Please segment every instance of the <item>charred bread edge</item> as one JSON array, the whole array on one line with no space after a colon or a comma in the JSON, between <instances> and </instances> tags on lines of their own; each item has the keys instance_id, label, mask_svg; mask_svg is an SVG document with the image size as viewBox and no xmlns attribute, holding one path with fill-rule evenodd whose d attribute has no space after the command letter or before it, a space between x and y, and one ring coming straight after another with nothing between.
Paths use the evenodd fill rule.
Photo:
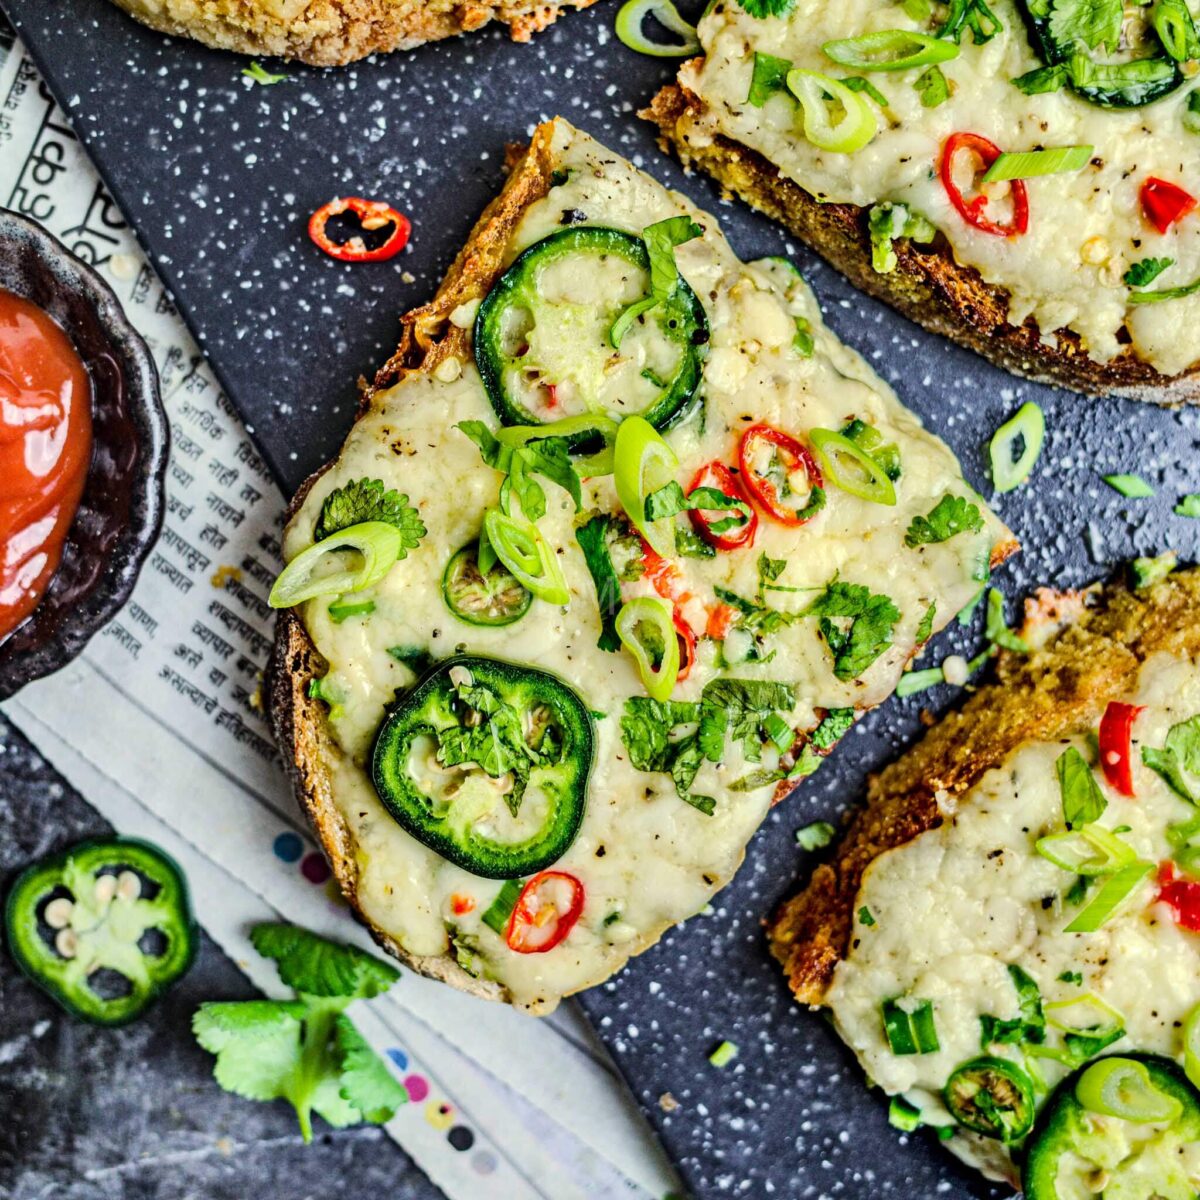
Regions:
<instances>
[{"instance_id":1,"label":"charred bread edge","mask_svg":"<svg viewBox=\"0 0 1200 1200\"><path fill-rule=\"evenodd\" d=\"M330 736L324 704L308 696L308 683L328 668L294 611L286 610L279 614L266 688L273 731L297 800L319 837L344 898L381 947L415 971L490 999L505 1000L509 997L502 985L470 976L449 956L413 956L367 918L356 898L358 869L351 835L333 799L327 763L342 754ZM449 319L457 307L485 296L502 270L505 249L526 208L546 195L551 185L553 123L539 125L528 148L509 148L510 175L499 195L487 207L449 269L433 301L402 316L400 346L370 384L362 382L359 418L369 409L373 397L412 374L433 372L446 358L470 358L469 332ZM308 478L288 506L285 519L293 517L329 464ZM996 567L1019 548L1012 538L994 547L991 566ZM631 957L655 943L663 931L645 936L631 950ZM780 801L792 788L786 784L775 799Z\"/></svg>"},{"instance_id":2,"label":"charred bread edge","mask_svg":"<svg viewBox=\"0 0 1200 1200\"><path fill-rule=\"evenodd\" d=\"M1200 402L1200 366L1175 377L1164 376L1130 350L1107 363L1096 362L1087 355L1079 335L1068 329L1056 330L1057 345L1047 345L1033 317L1018 326L1008 323L1009 292L985 282L976 269L958 264L943 234L926 248L902 239L894 244L899 265L891 274L878 274L872 267L866 209L855 205L819 202L759 153L718 133L701 146L687 141L688 123L702 118L706 108L700 97L676 83L664 86L640 115L658 125L664 150L674 150L685 167L697 167L716 179L723 188L779 222L827 260L861 290L885 302L920 325L973 350L1008 371L1041 382L1098 395L1111 394L1168 405Z\"/></svg>"},{"instance_id":3,"label":"charred bread edge","mask_svg":"<svg viewBox=\"0 0 1200 1200\"><path fill-rule=\"evenodd\" d=\"M784 902L767 925L771 951L784 967L792 991L803 1004L820 1005L850 942L859 887L865 871L878 856L941 824L942 810L1027 740L1055 740L1096 724L1107 703L1125 693L1141 665L1157 651L1200 656L1200 568L1192 568L1137 594L1120 582L1069 594L1044 589L1026 603L1026 636L1035 648L1029 655L1000 652L996 681L980 688L960 709L945 716L909 751L869 780L866 805L856 810L831 860L817 867L803 891Z\"/></svg>"},{"instance_id":4,"label":"charred bread edge","mask_svg":"<svg viewBox=\"0 0 1200 1200\"><path fill-rule=\"evenodd\" d=\"M328 0L310 6L298 22L279 21L276 28L265 31L249 30L229 21L197 28L193 23L157 13L152 14L132 5L131 0L115 0L119 7L144 24L165 34L188 37L213 47L250 55L280 56L316 66L341 66L374 53L409 50L423 44L475 31L494 19L508 25L513 41L524 42L553 23L564 10L586 8L596 0L561 0L555 3L532 3L528 0L462 0L440 13L431 13L423 0L405 4L400 0ZM307 26L329 22L331 30L310 37Z\"/></svg>"}]
</instances>

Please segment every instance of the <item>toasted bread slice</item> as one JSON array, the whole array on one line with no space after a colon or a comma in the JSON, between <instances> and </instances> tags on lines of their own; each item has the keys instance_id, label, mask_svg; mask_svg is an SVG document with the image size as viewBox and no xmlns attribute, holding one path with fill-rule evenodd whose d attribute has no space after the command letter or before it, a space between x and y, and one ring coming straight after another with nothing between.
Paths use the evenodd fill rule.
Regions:
<instances>
[{"instance_id":1,"label":"toasted bread slice","mask_svg":"<svg viewBox=\"0 0 1200 1200\"><path fill-rule=\"evenodd\" d=\"M527 0L500 0L493 2L466 0L114 0L120 7L147 25L164 33L190 37L210 46L246 54L291 58L316 66L339 66L375 53L412 49L419 45L478 29L494 19L508 25L515 41L524 42L554 22L564 9L585 8L595 0L565 0L561 3L538 3Z\"/></svg>"},{"instance_id":2,"label":"toasted bread slice","mask_svg":"<svg viewBox=\"0 0 1200 1200\"><path fill-rule=\"evenodd\" d=\"M931 728L909 752L869 781L866 806L854 814L831 859L816 868L803 891L783 904L768 922L768 942L799 1002L831 1008L835 1023L875 1083L917 1105L931 1124L953 1124L939 1097L950 1069L979 1052L982 1012L1008 1021L1019 1000L1006 972L1019 968L1034 980L1043 1001L1071 1001L1092 991L1121 1010L1130 1034L1118 1048L1183 1056L1174 1033L1194 1003L1194 954L1184 933L1154 905L1153 868L1173 854L1168 826L1188 819L1189 805L1140 758L1140 747L1161 747L1168 728L1195 715L1200 703L1200 570L1192 568L1136 592L1119 583L1075 593L1041 592L1026 604L1025 637L1031 653L1000 652L996 679ZM1087 757L1087 742L1111 702L1137 704L1131 755L1137 799L1124 799L1106 784L1107 827L1116 829L1146 863L1139 903L1114 912L1092 933L1064 930L1097 890L1080 900L1070 893L1076 877L1043 856L1040 840L1066 829L1055 761L1073 744ZM897 995L931 1000L941 1051L902 1059L883 1037L879 1006ZM991 1177L1018 1181L1008 1146L958 1129L949 1147ZM1050 1073L1041 1094L1070 1069L1055 1059L1037 1059ZM1008 1052L1012 1037L1000 1048L985 1039L984 1052ZM1157 1005L1140 1004L1151 987ZM1093 769L1103 783L1104 763Z\"/></svg>"},{"instance_id":3,"label":"toasted bread slice","mask_svg":"<svg viewBox=\"0 0 1200 1200\"><path fill-rule=\"evenodd\" d=\"M780 76L770 86L773 98L748 97L749 59L806 53L796 64L844 75L819 49L823 38L876 28L870 6L793 7L790 18L752 18L733 0L710 7L699 29L706 56L685 62L676 83L665 86L642 115L658 125L664 147L717 180L725 190L779 221L859 287L932 331L949 337L1018 375L1092 394L1112 394L1169 404L1200 401L1200 354L1178 362L1188 343L1192 311L1162 303L1127 308L1121 272L1166 247L1139 211L1135 185L1163 158L1162 173L1194 171L1194 153L1179 139L1145 163L1130 113L1117 116L1064 96L1055 110L1070 132L1059 131L1044 104L1018 120L1008 77L1032 64L1014 4L996 10L1008 30L1002 56L964 36L948 71L954 102L930 111L920 107L904 74L871 74L873 95L888 99L893 108L868 107L881 126L874 143L854 154L819 154L799 131L799 109L788 127L781 109L768 114L769 104L785 104ZM996 139L1006 149L1024 149L1034 127L1049 144L1096 138L1096 155L1079 178L1096 171L1091 193L1109 197L1103 205L1086 203L1082 193L1071 201L1105 232L1096 236L1074 208L1049 231L1063 183L1055 179L1030 181L1030 234L1008 239L976 232L954 211L937 180L938 153L950 120ZM937 233L927 244L896 238L893 270L875 270L868 224L870 204L912 195L929 204ZM983 63L991 73L1003 114L968 98ZM1169 283L1190 283L1191 257ZM1177 324L1169 335L1148 324L1170 318ZM1191 247L1193 230L1183 229L1176 245ZM1020 280L1020 297L997 280ZM1054 272L1037 265L1050 257L1055 246ZM1104 146L1111 129L1104 122L1124 122ZM869 195L863 205L841 200ZM1107 174L1128 161L1125 174Z\"/></svg>"},{"instance_id":4,"label":"toasted bread slice","mask_svg":"<svg viewBox=\"0 0 1200 1200\"><path fill-rule=\"evenodd\" d=\"M448 273L434 301L404 316L400 347L364 392L362 409L341 456L309 481L291 505L286 543L289 558L312 541L317 514L334 488L373 475L409 495L429 528L422 543L372 591L378 610L346 625L330 617L324 599L280 617L270 679L271 714L296 793L326 849L341 891L383 947L420 972L535 1013L550 1011L562 996L599 981L698 908L732 875L785 774L833 709L842 733L854 714L886 699L918 644L976 592L983 560L997 565L1017 548L1011 534L980 502L964 531L905 543L907 526L948 496L969 490L948 447L926 432L862 360L834 340L795 269L778 261L744 265L735 258L714 221L560 119L539 127ZM680 214L694 215L695 231L679 251L679 268L710 306L711 345L704 363L706 419L694 412L670 430L685 479L714 457L736 456L739 439L760 413L798 430L851 420L859 411L897 446L904 465L896 503L883 506L840 491L811 525L765 524L745 554L680 559L674 568L695 595L729 585L745 596L759 579L759 553L775 553L793 574L773 577L794 609L836 579L866 595L865 576L896 599L882 618L889 628L852 677L835 675L829 654L839 631L797 611L773 620L765 662L750 678L795 688L788 724L799 740L775 767L731 742L701 790L715 793L710 809L684 802L668 769L635 769L623 722L629 700L646 698L631 654L599 650L600 618L594 585L574 536L578 516L562 491L539 520L560 553L571 602L562 607L544 602L512 626L487 629L457 622L441 601L445 560L478 531L483 512L497 503L499 479L455 421L496 422L472 358L474 308L521 251L590 224L619 238ZM573 937L557 953L521 954L481 916L498 894L495 880L474 876L409 835L383 807L368 771L374 734L396 692L409 690L418 676L389 650L401 641L439 659L466 651L550 670L592 709L597 749L583 823L554 866L583 880L589 900ZM705 645L691 678L672 697L695 708L706 682L742 683ZM583 481L583 510L621 516L610 476ZM309 692L314 679L336 680L346 702L338 717ZM796 773L815 770L836 733ZM604 317L598 353L614 362ZM622 270L625 302L642 286ZM588 297L570 275L574 305Z\"/></svg>"}]
</instances>

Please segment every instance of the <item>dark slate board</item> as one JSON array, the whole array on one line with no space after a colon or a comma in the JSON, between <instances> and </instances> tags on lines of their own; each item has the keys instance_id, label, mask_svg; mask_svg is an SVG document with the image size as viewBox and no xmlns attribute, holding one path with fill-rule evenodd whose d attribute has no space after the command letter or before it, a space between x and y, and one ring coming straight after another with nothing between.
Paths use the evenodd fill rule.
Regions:
<instances>
[{"instance_id":1,"label":"dark slate board","mask_svg":"<svg viewBox=\"0 0 1200 1200\"><path fill-rule=\"evenodd\" d=\"M286 488L293 487L337 448L352 417L355 375L373 370L393 347L397 314L429 297L476 216L500 183L503 144L526 136L533 121L559 112L716 212L743 258L790 251L784 234L663 158L635 111L670 74L670 64L633 56L611 38L612 3L567 18L529 47L513 46L497 31L332 73L288 67L288 84L250 89L240 78L241 60L143 31L102 0L3 0L179 302L181 309ZM796 851L794 830L816 818L834 818L862 793L863 779L916 737L920 704L941 708L955 698L943 689L891 705L864 722L798 795L774 811L712 917L695 917L614 980L581 1000L697 1197L987 1197L997 1194L960 1169L924 1134L905 1141L887 1126L883 1105L820 1019L794 1006L765 950L760 921L810 870L814 858ZM1027 548L1001 582L1012 597L1040 584L1077 585L1106 574L1124 557L1171 548L1198 558L1200 525L1170 514L1180 494L1200 489L1200 420L1196 411L1170 412L1119 401L1092 401L1018 382L862 297L811 255L797 254L837 333L862 351L962 458L968 477L985 488L984 445L992 430L1026 398L1046 409L1050 433L1033 483L998 505ZM408 211L416 226L412 249L396 263L350 269L319 256L302 231L308 212L339 191L386 198ZM1099 481L1099 472L1138 470L1162 489L1151 501L1124 501ZM736 1063L719 1072L706 1055L722 1038L741 1046ZM930 658L977 643L979 631L954 628ZM679 1103L669 1114L659 1101L667 1092Z\"/></svg>"}]
</instances>

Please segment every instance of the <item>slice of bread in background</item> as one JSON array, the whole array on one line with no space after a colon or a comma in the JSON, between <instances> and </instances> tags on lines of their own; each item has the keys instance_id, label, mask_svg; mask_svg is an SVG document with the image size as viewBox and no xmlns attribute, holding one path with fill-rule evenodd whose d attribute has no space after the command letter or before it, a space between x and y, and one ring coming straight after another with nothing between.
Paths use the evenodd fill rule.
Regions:
<instances>
[{"instance_id":1,"label":"slice of bread in background","mask_svg":"<svg viewBox=\"0 0 1200 1200\"><path fill-rule=\"evenodd\" d=\"M554 3L538 3L534 0L287 0L114 0L121 8L145 24L164 33L191 37L211 47L255 55L291 58L316 66L339 66L375 53L410 49L422 44L476 30L494 19L509 25L513 39L522 42L554 22L564 9L585 8L595 0L566 0Z\"/></svg>"},{"instance_id":2,"label":"slice of bread in background","mask_svg":"<svg viewBox=\"0 0 1200 1200\"><path fill-rule=\"evenodd\" d=\"M658 125L664 148L677 154L684 166L707 172L729 192L776 220L841 271L856 287L886 302L917 323L983 355L997 366L1031 379L1091 394L1113 394L1165 404L1200 401L1200 370L1167 378L1130 350L1103 364L1089 357L1078 334L1066 329L1055 331L1052 345L1032 318L1017 326L1008 322L1009 296L1005 289L987 284L976 269L960 265L942 235L927 247L902 239L896 242L897 269L886 275L872 269L866 209L851 204L821 203L759 153L713 130L705 120L705 104L696 94L675 83L663 88L642 115Z\"/></svg>"}]
</instances>

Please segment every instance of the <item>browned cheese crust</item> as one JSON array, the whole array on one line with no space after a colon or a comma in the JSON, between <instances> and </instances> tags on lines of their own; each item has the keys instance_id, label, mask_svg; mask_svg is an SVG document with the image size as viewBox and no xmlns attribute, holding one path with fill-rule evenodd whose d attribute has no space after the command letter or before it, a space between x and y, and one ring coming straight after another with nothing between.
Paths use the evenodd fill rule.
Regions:
<instances>
[{"instance_id":1,"label":"browned cheese crust","mask_svg":"<svg viewBox=\"0 0 1200 1200\"><path fill-rule=\"evenodd\" d=\"M867 868L880 855L941 824L938 796L953 801L1028 740L1049 741L1094 728L1108 703L1130 690L1142 663L1159 650L1194 657L1200 654L1200 568L1193 568L1135 594L1119 583L1082 594L1043 593L1028 603L1025 634L1037 648L1027 655L1003 651L997 661L997 680L979 689L962 708L941 720L909 752L869 781L866 806L854 815L832 860L816 869L804 891L783 904L767 926L772 952L784 967L791 988L801 1002L819 1005L848 946L860 883Z\"/></svg>"},{"instance_id":2,"label":"browned cheese crust","mask_svg":"<svg viewBox=\"0 0 1200 1200\"><path fill-rule=\"evenodd\" d=\"M1091 360L1074 331L1055 330L1057 345L1045 345L1042 332L1032 317L1019 326L1007 322L1009 294L1005 289L987 284L975 269L958 264L946 239L941 235L927 248L902 239L896 242L897 269L884 275L873 271L866 210L851 204L821 203L760 154L722 135L691 138L688 132L706 109L699 97L675 83L664 87L641 115L658 125L664 149L673 149L686 167L695 167L713 176L725 190L775 219L841 271L856 287L886 302L918 324L970 348L1002 368L1027 378L1093 394L1114 394L1166 404L1200 401L1200 369L1168 379L1130 350L1106 364Z\"/></svg>"},{"instance_id":3,"label":"browned cheese crust","mask_svg":"<svg viewBox=\"0 0 1200 1200\"><path fill-rule=\"evenodd\" d=\"M595 0L565 0L551 4L512 0L311 0L292 15L295 4L276 4L258 0L114 0L121 7L147 25L164 33L191 37L207 45L248 54L290 58L319 66L340 66L374 53L402 50L480 28L493 19L507 24L515 41L524 42L555 21L564 9L588 7Z\"/></svg>"},{"instance_id":4,"label":"browned cheese crust","mask_svg":"<svg viewBox=\"0 0 1200 1200\"><path fill-rule=\"evenodd\" d=\"M448 956L412 956L396 940L368 920L357 903L358 867L353 842L332 794L331 767L342 753L331 737L324 704L308 695L310 680L324 675L328 668L294 611L284 610L278 618L266 689L273 729L293 791L325 850L341 893L378 943L388 952L418 972L488 999L506 999L504 990L494 982L473 978ZM403 316L400 347L363 394L363 412L375 391L389 388L409 374L431 372L444 358L468 354L467 333L449 322L449 314L460 304L486 294L501 271L505 250L526 208L546 194L550 187L552 126L538 127L528 148L515 156L506 186L483 213L432 302ZM320 470L303 485L288 507L287 518L292 517L319 476Z\"/></svg>"}]
</instances>

